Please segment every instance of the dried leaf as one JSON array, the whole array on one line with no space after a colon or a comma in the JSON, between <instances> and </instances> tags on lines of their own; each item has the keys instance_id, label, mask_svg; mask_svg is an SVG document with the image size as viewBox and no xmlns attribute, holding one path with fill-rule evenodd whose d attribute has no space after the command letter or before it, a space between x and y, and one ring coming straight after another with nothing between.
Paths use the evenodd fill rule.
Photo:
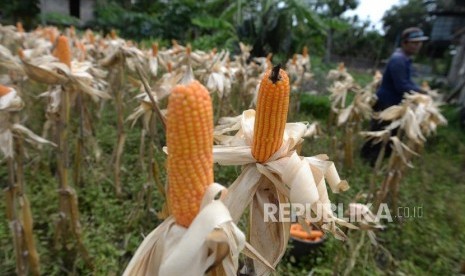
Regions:
<instances>
[{"instance_id":1,"label":"dried leaf","mask_svg":"<svg viewBox=\"0 0 465 276\"><path fill-rule=\"evenodd\" d=\"M24 69L27 75L32 79L39 82L51 85L61 84L65 84L68 80L69 79L64 76L59 74L51 70L36 66L27 62L23 61Z\"/></svg>"},{"instance_id":2,"label":"dried leaf","mask_svg":"<svg viewBox=\"0 0 465 276\"><path fill-rule=\"evenodd\" d=\"M206 194L207 199L204 198L204 205L188 229L176 224L173 217L168 218L145 238L126 269L123 275L184 275L188 270L191 275L203 275L216 265L222 265L222 270L229 274L237 272L239 252L245 247L245 237L233 222L228 210L221 201L210 198L218 189L219 184L213 184L208 188L215 190Z\"/></svg>"}]
</instances>

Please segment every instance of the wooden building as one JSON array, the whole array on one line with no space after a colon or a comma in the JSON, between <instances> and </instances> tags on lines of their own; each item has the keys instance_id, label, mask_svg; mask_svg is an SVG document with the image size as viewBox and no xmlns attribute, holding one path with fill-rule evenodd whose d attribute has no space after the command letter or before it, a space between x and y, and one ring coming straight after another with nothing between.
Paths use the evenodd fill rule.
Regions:
<instances>
[{"instance_id":1,"label":"wooden building","mask_svg":"<svg viewBox=\"0 0 465 276\"><path fill-rule=\"evenodd\" d=\"M73 16L80 19L83 24L93 19L94 12L94 8L96 0L40 0L40 7L41 13L46 13L53 12Z\"/></svg>"}]
</instances>

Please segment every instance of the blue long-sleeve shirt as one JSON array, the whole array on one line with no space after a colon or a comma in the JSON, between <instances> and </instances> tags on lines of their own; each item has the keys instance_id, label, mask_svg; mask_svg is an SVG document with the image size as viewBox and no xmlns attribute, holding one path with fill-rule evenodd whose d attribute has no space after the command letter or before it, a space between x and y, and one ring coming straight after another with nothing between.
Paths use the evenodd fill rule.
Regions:
<instances>
[{"instance_id":1,"label":"blue long-sleeve shirt","mask_svg":"<svg viewBox=\"0 0 465 276\"><path fill-rule=\"evenodd\" d=\"M390 106L399 104L402 100L404 93L409 93L412 91L421 91L419 87L411 80L412 70L412 61L401 49L397 49L391 56L384 72L381 85L376 94L378 98L378 106L382 107L382 109L386 108Z\"/></svg>"}]
</instances>

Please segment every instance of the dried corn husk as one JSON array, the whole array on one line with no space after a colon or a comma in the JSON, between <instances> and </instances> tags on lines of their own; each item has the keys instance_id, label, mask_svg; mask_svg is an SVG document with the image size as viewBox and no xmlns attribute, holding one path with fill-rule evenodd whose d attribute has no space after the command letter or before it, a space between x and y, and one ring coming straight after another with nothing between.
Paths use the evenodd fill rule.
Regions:
<instances>
[{"instance_id":1,"label":"dried corn husk","mask_svg":"<svg viewBox=\"0 0 465 276\"><path fill-rule=\"evenodd\" d=\"M10 88L10 92L0 97L0 112L3 111L17 111L21 110L24 106L24 102L22 100L19 96L16 90L12 88Z\"/></svg>"},{"instance_id":2,"label":"dried corn husk","mask_svg":"<svg viewBox=\"0 0 465 276\"><path fill-rule=\"evenodd\" d=\"M437 125L443 125L447 124L447 121L438 109L438 105L430 96L417 93L404 95L404 99L400 105L393 106L381 112L378 116L379 119L388 121L392 121L391 124L386 127L386 129L391 130L395 129L399 127L403 130L409 139L415 143L421 145L426 141L426 136L428 136L435 132Z\"/></svg>"},{"instance_id":3,"label":"dried corn husk","mask_svg":"<svg viewBox=\"0 0 465 276\"><path fill-rule=\"evenodd\" d=\"M61 84L65 84L68 80L64 75L59 74L54 71L49 69L44 66L37 66L24 60L22 62L24 70L28 77L38 82L53 85Z\"/></svg>"},{"instance_id":4,"label":"dried corn husk","mask_svg":"<svg viewBox=\"0 0 465 276\"><path fill-rule=\"evenodd\" d=\"M380 223L378 218L374 215L367 205L359 203L349 203L349 209L350 217L355 218L358 222L360 229L366 230L369 238L372 244L376 246L378 243L376 239L376 235L373 230L386 228Z\"/></svg>"},{"instance_id":5,"label":"dried corn husk","mask_svg":"<svg viewBox=\"0 0 465 276\"><path fill-rule=\"evenodd\" d=\"M17 71L23 74L24 74L24 72L19 59L11 54L10 50L2 45L0 45L0 66L5 68L8 70Z\"/></svg>"},{"instance_id":6,"label":"dried corn husk","mask_svg":"<svg viewBox=\"0 0 465 276\"><path fill-rule=\"evenodd\" d=\"M328 80L343 82L344 83L349 84L353 83L354 79L353 78L347 71L344 65L339 64L339 68L336 70L334 69L329 71L327 77Z\"/></svg>"},{"instance_id":7,"label":"dried corn husk","mask_svg":"<svg viewBox=\"0 0 465 276\"><path fill-rule=\"evenodd\" d=\"M200 211L190 226L186 228L176 224L173 217L169 217L146 237L135 253L123 275L183 275L187 274L194 275L204 275L210 270L214 270L222 275L236 275L238 267L238 258L245 245L245 236L234 223L225 205L219 200L213 200L219 192L225 193L226 189L218 184L214 183L208 188L203 200Z\"/></svg>"},{"instance_id":8,"label":"dried corn husk","mask_svg":"<svg viewBox=\"0 0 465 276\"><path fill-rule=\"evenodd\" d=\"M33 133L32 131L20 124L14 124L10 123L10 116L9 112L19 111L23 108L24 104L20 97L17 94L16 90L11 89L11 91L5 95L0 98L0 150L5 158L13 157L14 153L13 144L13 139L17 136L23 137L25 141L33 145L44 144L48 144L53 146L57 146L51 142L40 137Z\"/></svg>"},{"instance_id":9,"label":"dried corn husk","mask_svg":"<svg viewBox=\"0 0 465 276\"><path fill-rule=\"evenodd\" d=\"M289 222L265 222L264 217L255 217L264 215L264 203L268 202L277 204L291 202L289 203L310 204L313 212L321 216L322 228L331 232L339 239L345 239L345 234L336 226L338 224L352 228L356 227L334 215L331 209L326 187L326 180L332 191L336 194L349 188L347 181L341 181L333 163L327 160L327 156L301 157L296 152L296 147L301 144L309 126L304 123L290 123L286 124L282 147L264 163L260 164L252 157L251 148L255 115L255 110L247 110L239 117L221 119L222 125L215 128L215 141L226 144L214 146L214 161L222 165L244 165L242 173L230 187L224 201L230 212L234 222L239 220L247 206L251 205L250 236L251 245L275 268L285 252L289 236ZM259 275L268 274L271 269L255 261L255 272ZM233 131L238 131L233 135L228 137L224 134Z\"/></svg>"},{"instance_id":10,"label":"dried corn husk","mask_svg":"<svg viewBox=\"0 0 465 276\"><path fill-rule=\"evenodd\" d=\"M334 82L332 86L328 89L331 94L330 97L331 103L331 107L336 113L339 108L343 108L346 106L346 102L347 94L352 85L352 83L348 83L337 81L335 82Z\"/></svg>"}]
</instances>

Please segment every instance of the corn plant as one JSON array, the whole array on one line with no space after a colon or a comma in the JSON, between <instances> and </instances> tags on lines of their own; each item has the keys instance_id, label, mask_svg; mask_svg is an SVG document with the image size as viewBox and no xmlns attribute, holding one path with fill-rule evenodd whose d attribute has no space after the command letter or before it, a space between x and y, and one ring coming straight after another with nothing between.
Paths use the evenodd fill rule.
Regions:
<instances>
[{"instance_id":1,"label":"corn plant","mask_svg":"<svg viewBox=\"0 0 465 276\"><path fill-rule=\"evenodd\" d=\"M137 96L140 100L140 104L127 119L127 121L132 121L132 128L138 119L142 117L142 127L140 143L139 158L141 166L144 170L147 168L147 183L144 187L139 196L139 199L145 197L145 205L148 210L152 210L152 198L153 184L154 182L163 198L166 198L166 192L160 178L160 167L155 155L161 151L157 149L156 141L158 136L157 131L157 117L164 129L166 129L166 118L162 113L158 104L157 94L150 88L146 77L138 65L136 69L141 81L142 90L146 92ZM146 168L144 160L146 150L148 153L149 164ZM149 136L149 142L147 148L146 146L145 137ZM134 218L138 216L130 216Z\"/></svg>"},{"instance_id":2,"label":"corn plant","mask_svg":"<svg viewBox=\"0 0 465 276\"><path fill-rule=\"evenodd\" d=\"M258 98L257 111L247 110L240 116L233 118L225 118L221 120L215 131L215 140L222 145L214 147L214 160L221 165L243 165L242 173L231 185L224 201L228 207L235 222L239 221L246 208L250 206L249 213L249 241L257 253L254 257L253 268L258 275L270 273L281 259L286 249L289 237L290 222L267 222L263 221L264 203L278 204L282 203L309 204L314 212L323 216L326 220L320 224L322 228L335 234L337 238L344 239L345 235L336 225L340 224L349 227L355 226L335 217L331 210L324 207L329 203L325 179L327 180L333 192L337 193L349 189L348 182L340 180L334 164L327 160L327 155L320 155L312 157L300 157L297 152L308 130L308 125L304 123L286 123L289 99L289 80L285 71L276 66L272 70L268 70L261 82ZM235 135L230 136L224 134L236 131ZM309 214L301 213L302 219Z\"/></svg>"},{"instance_id":3,"label":"corn plant","mask_svg":"<svg viewBox=\"0 0 465 276\"><path fill-rule=\"evenodd\" d=\"M397 207L398 196L401 180L407 169L413 167L412 162L413 156L417 155L422 149L426 141L426 137L432 135L436 130L437 126L446 124L447 120L443 117L439 111L438 106L430 96L416 93L409 95L405 95L401 104L393 106L381 112L378 116L378 120L388 121L392 122L383 130L375 132L364 132L362 134L374 140L374 142L383 143L383 149L390 143L393 151L388 163L385 177L378 191L374 192L375 204L376 208L383 202L389 194L394 207ZM377 162L381 163L385 150L381 150Z\"/></svg>"},{"instance_id":4,"label":"corn plant","mask_svg":"<svg viewBox=\"0 0 465 276\"><path fill-rule=\"evenodd\" d=\"M375 74L372 82L363 88L354 82L352 77L347 73L344 66L340 65L338 70L331 70L327 78L336 80L329 89L331 93L330 98L332 102L330 114L329 124L335 120L335 125L343 128L344 139L341 141L344 154L344 166L350 170L353 166L353 154L355 141L357 137L356 135L360 130L362 122L370 117L372 112L371 108L374 100L373 95L374 89L380 80L380 74ZM353 92L353 99L351 103L347 103L347 97L349 92ZM335 135L332 139L336 139Z\"/></svg>"},{"instance_id":5,"label":"corn plant","mask_svg":"<svg viewBox=\"0 0 465 276\"><path fill-rule=\"evenodd\" d=\"M124 40L117 38L113 30L112 35L112 39L108 41L108 48L103 59L100 60L100 64L104 67L109 69L109 87L113 95L117 116L116 120L117 124L117 139L112 156L112 165L114 173L114 183L116 196L121 198L123 191L121 181L121 160L124 150L124 146L126 138L126 134L124 124L124 87L125 75L124 73L126 66L129 71L134 72L136 71L136 64L144 62L143 54L138 48L127 46Z\"/></svg>"},{"instance_id":6,"label":"corn plant","mask_svg":"<svg viewBox=\"0 0 465 276\"><path fill-rule=\"evenodd\" d=\"M40 275L39 254L38 256L33 233L33 223L31 207L26 192L26 185L24 179L24 140L34 145L41 144L54 144L36 135L31 131L19 123L19 119L16 113L22 109L24 105L21 99L17 94L16 90L0 85L0 139L2 142L0 149L7 161L8 173L8 185L5 191L6 196L7 216L12 233L16 259L16 273L19 275Z\"/></svg>"},{"instance_id":7,"label":"corn plant","mask_svg":"<svg viewBox=\"0 0 465 276\"><path fill-rule=\"evenodd\" d=\"M168 157L168 204L171 215L145 238L132 258L123 275L180 275L188 272L197 275L202 275L208 273L215 275L233 275L237 272L239 252L244 248L245 240L244 234L233 223L228 211L222 202L213 198L225 188L213 182L213 157L212 153L213 139L213 113L210 96L205 87L195 80L183 85L177 85L170 94L168 106L167 135Z\"/></svg>"},{"instance_id":8,"label":"corn plant","mask_svg":"<svg viewBox=\"0 0 465 276\"><path fill-rule=\"evenodd\" d=\"M54 53L56 57L47 56L44 63L44 58L33 58L29 59L24 55L22 58L22 63L24 70L29 78L50 85L49 90L41 95L48 97L47 116L47 121L44 127L44 134L51 126L53 131L54 142L58 145L57 156L58 181L59 185L59 199L60 213L57 224L56 239L56 245L59 249L59 240L65 245L70 237L74 237L76 243L77 249L82 255L88 266L92 267L92 261L83 243L81 235L81 227L79 219L79 211L76 192L73 187L69 184L68 178L69 172L68 164L69 160L69 131L71 107L76 97L76 93L85 93L94 99L105 98L110 98L107 93L93 88L92 78L89 74L85 72L90 66L78 66L78 64L72 62L72 56L70 46L67 37L61 36L57 38L57 43ZM81 169L77 167L74 169Z\"/></svg>"},{"instance_id":9,"label":"corn plant","mask_svg":"<svg viewBox=\"0 0 465 276\"><path fill-rule=\"evenodd\" d=\"M306 46L302 49L302 54L294 54L292 58L286 64L286 70L289 74L291 86L291 91L295 92L294 98L294 102L291 102L291 106L294 106L290 110L296 113L300 113L300 96L304 89L304 84L312 80L313 75L310 71L311 68L310 57L308 53L308 47Z\"/></svg>"}]
</instances>

